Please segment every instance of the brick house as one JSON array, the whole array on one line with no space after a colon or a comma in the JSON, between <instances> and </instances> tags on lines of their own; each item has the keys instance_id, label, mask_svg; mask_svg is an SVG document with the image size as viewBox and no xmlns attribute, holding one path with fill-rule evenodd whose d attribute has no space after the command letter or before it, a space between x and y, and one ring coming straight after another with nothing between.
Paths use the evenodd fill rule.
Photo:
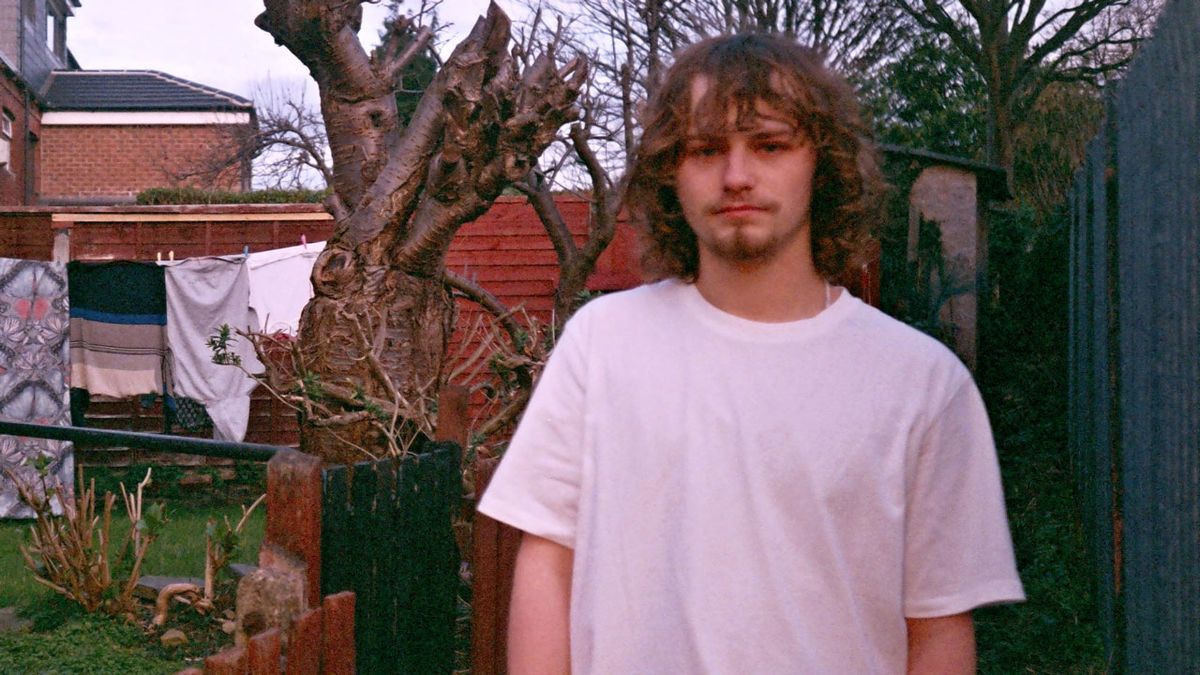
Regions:
<instances>
[{"instance_id":1,"label":"brick house","mask_svg":"<svg viewBox=\"0 0 1200 675\"><path fill-rule=\"evenodd\" d=\"M68 20L82 0L0 0L0 205L129 204L142 189L187 183L181 176L238 131L257 124L253 104L242 97L155 71L103 71L82 69L67 47ZM249 188L250 170L248 161L222 173L204 186L240 191Z\"/></svg>"}]
</instances>

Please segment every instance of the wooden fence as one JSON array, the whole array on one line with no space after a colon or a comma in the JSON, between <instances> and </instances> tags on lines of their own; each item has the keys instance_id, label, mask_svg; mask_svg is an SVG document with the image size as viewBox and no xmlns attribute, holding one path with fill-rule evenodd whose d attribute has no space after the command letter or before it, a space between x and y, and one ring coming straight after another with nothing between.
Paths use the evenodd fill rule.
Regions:
<instances>
[{"instance_id":1,"label":"wooden fence","mask_svg":"<svg viewBox=\"0 0 1200 675\"><path fill-rule=\"evenodd\" d=\"M382 461L326 468L323 481L323 514L321 540L321 588L326 594L351 589L358 597L355 611L357 664L363 673L451 673L454 668L454 642L459 560L451 520L462 494L459 464L460 447L453 443L438 443L424 447L422 454L402 462Z\"/></svg>"},{"instance_id":2,"label":"wooden fence","mask_svg":"<svg viewBox=\"0 0 1200 675\"><path fill-rule=\"evenodd\" d=\"M304 579L304 610L288 630L287 649L283 650L283 633L275 627L249 637L245 646L232 648L207 658L203 669L191 673L265 675L271 673L451 673L454 665L459 556L451 522L461 500L460 441L465 435L466 392L451 388L438 402L443 414L437 441L423 440L414 455L398 460L387 459L346 466L323 466L317 458L287 449L280 450L268 463L267 522L259 558L260 567L285 571Z\"/></svg>"},{"instance_id":3,"label":"wooden fence","mask_svg":"<svg viewBox=\"0 0 1200 675\"><path fill-rule=\"evenodd\" d=\"M267 521L259 557L260 567L293 572L304 580L303 610L288 630L287 651L283 652L283 633L276 627L250 636L244 646L232 647L205 659L204 668L183 671L192 675L272 675L277 673L300 674L350 674L356 672L356 598L353 591L323 595L320 582L322 566L321 543L322 468L319 459L283 448L267 464Z\"/></svg>"},{"instance_id":4,"label":"wooden fence","mask_svg":"<svg viewBox=\"0 0 1200 675\"><path fill-rule=\"evenodd\" d=\"M1131 673L1200 673L1200 341L1200 5L1193 0L1173 0L1159 17L1157 35L1145 45L1109 102L1106 124L1089 149L1072 194L1069 435L1095 582L1098 616L1113 669Z\"/></svg>"}]
</instances>

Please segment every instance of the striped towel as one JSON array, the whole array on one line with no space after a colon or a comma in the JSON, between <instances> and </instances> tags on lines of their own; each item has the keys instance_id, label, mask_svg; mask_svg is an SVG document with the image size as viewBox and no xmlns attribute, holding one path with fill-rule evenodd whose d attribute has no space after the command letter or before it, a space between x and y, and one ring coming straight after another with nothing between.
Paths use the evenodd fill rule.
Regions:
<instances>
[{"instance_id":1,"label":"striped towel","mask_svg":"<svg viewBox=\"0 0 1200 675\"><path fill-rule=\"evenodd\" d=\"M166 368L166 296L163 269L156 264L139 262L83 263L75 261L68 264L70 312L71 386L88 390L91 394L124 397L150 393L163 393Z\"/></svg>"}]
</instances>

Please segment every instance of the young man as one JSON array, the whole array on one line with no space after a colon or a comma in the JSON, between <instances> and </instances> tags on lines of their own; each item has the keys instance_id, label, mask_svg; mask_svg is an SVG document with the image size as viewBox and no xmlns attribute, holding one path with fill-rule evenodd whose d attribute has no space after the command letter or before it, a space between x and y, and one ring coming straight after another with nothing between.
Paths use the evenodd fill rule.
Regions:
<instances>
[{"instance_id":1,"label":"young man","mask_svg":"<svg viewBox=\"0 0 1200 675\"><path fill-rule=\"evenodd\" d=\"M975 665L972 607L1024 599L1013 558L995 454L984 407L966 368L940 343L880 313L829 283L856 257L877 214L882 182L851 91L813 52L777 36L740 35L706 40L683 51L648 106L644 137L631 176L627 207L647 233L649 267L666 280L590 302L569 322L479 510L526 532L518 556L510 622L510 672L598 674L897 673L970 673Z\"/></svg>"}]
</instances>

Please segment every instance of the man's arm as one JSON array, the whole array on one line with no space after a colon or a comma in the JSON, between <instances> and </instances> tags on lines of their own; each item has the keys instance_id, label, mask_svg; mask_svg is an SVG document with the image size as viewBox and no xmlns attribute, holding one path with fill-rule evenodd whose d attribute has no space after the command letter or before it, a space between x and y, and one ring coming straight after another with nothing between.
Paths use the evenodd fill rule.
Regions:
<instances>
[{"instance_id":1,"label":"man's arm","mask_svg":"<svg viewBox=\"0 0 1200 675\"><path fill-rule=\"evenodd\" d=\"M514 675L566 675L570 673L569 642L569 612L573 557L572 550L549 540L524 533L517 555L509 619L507 656L508 671Z\"/></svg>"},{"instance_id":2,"label":"man's arm","mask_svg":"<svg viewBox=\"0 0 1200 675\"><path fill-rule=\"evenodd\" d=\"M907 675L970 675L976 672L976 658L973 619L970 611L949 616L929 618L906 618L908 649Z\"/></svg>"}]
</instances>

